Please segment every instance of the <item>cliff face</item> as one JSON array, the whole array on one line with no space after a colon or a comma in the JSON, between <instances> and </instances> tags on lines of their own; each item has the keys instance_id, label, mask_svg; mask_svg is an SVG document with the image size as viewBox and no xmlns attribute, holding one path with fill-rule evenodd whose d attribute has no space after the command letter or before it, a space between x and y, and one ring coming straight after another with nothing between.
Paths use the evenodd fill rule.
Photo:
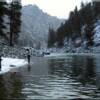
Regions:
<instances>
[{"instance_id":1,"label":"cliff face","mask_svg":"<svg viewBox=\"0 0 100 100\"><path fill-rule=\"evenodd\" d=\"M47 43L48 31L49 28L57 29L63 21L64 20L60 20L55 17L50 16L40 10L36 5L32 6L33 5L30 5L22 7L22 23L21 32L19 38L19 45L30 46L37 48L46 47Z\"/></svg>"}]
</instances>

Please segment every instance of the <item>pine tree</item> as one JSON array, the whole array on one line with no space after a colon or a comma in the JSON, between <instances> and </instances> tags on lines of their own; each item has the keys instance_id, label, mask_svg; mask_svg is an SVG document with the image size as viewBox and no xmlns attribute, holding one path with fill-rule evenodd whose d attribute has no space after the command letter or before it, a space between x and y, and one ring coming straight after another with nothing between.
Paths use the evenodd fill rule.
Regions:
<instances>
[{"instance_id":1,"label":"pine tree","mask_svg":"<svg viewBox=\"0 0 100 100\"><path fill-rule=\"evenodd\" d=\"M71 11L69 16L68 20L66 20L65 24L63 24L57 29L56 34L58 46L63 46L63 42L66 37L67 39L67 40L71 38L71 40L72 40L74 41L77 37L82 38L83 38L81 32L81 30L83 26L87 26L84 30L85 39L88 41L87 46L92 46L93 44L93 31L92 33L93 29L94 20L95 18L93 12L93 5L90 3L86 3L88 4L81 3L81 8L79 11L76 6L74 10L75 11Z\"/></svg>"},{"instance_id":2,"label":"pine tree","mask_svg":"<svg viewBox=\"0 0 100 100\"><path fill-rule=\"evenodd\" d=\"M93 46L94 42L93 41L93 35L92 30L93 32L93 27L94 26L90 25L88 27L87 25L85 32L86 30L86 38L88 42L87 45L87 47L92 46Z\"/></svg>"},{"instance_id":3,"label":"pine tree","mask_svg":"<svg viewBox=\"0 0 100 100\"><path fill-rule=\"evenodd\" d=\"M3 31L4 28L6 28L3 22L4 22L3 18L6 13L6 9L5 5L7 5L7 3L3 1L1 2L0 3L0 35L6 37Z\"/></svg>"},{"instance_id":4,"label":"pine tree","mask_svg":"<svg viewBox=\"0 0 100 100\"><path fill-rule=\"evenodd\" d=\"M57 29L56 36L56 41L58 42L57 46L58 44L58 47L62 47L64 45L63 41L66 33L65 32L65 26L64 28L65 24L62 23L60 27Z\"/></svg>"},{"instance_id":5,"label":"pine tree","mask_svg":"<svg viewBox=\"0 0 100 100\"><path fill-rule=\"evenodd\" d=\"M77 6L76 5L75 9L70 16L70 20L69 18L70 22L71 32L69 33L73 33L71 35L71 37L76 38L78 36L80 36L81 27L81 23L78 9L77 10Z\"/></svg>"},{"instance_id":6,"label":"pine tree","mask_svg":"<svg viewBox=\"0 0 100 100\"><path fill-rule=\"evenodd\" d=\"M10 21L10 46L13 46L15 42L16 44L17 42L17 41L19 34L21 26L21 3L17 1L12 1L10 5L10 15L9 13Z\"/></svg>"},{"instance_id":7,"label":"pine tree","mask_svg":"<svg viewBox=\"0 0 100 100\"><path fill-rule=\"evenodd\" d=\"M56 38L55 31L53 29L49 28L48 41L48 48L53 47L56 40Z\"/></svg>"},{"instance_id":8,"label":"pine tree","mask_svg":"<svg viewBox=\"0 0 100 100\"><path fill-rule=\"evenodd\" d=\"M96 18L99 14L100 16L100 1L99 0L97 1L93 1L94 14L94 15Z\"/></svg>"}]
</instances>

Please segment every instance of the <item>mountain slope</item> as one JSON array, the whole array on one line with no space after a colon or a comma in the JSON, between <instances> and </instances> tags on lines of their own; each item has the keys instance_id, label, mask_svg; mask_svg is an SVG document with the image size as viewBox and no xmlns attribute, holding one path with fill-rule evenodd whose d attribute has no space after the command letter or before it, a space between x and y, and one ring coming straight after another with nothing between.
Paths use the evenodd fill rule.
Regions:
<instances>
[{"instance_id":1,"label":"mountain slope","mask_svg":"<svg viewBox=\"0 0 100 100\"><path fill-rule=\"evenodd\" d=\"M49 27L55 29L57 29L60 25L62 21L63 23L63 20L60 20L55 17L52 17L43 12L35 5L31 6L33 5L30 5L22 7L22 26L20 35L19 40L19 44L22 45L27 46L31 46L36 48L45 47L47 44L48 31Z\"/></svg>"}]
</instances>

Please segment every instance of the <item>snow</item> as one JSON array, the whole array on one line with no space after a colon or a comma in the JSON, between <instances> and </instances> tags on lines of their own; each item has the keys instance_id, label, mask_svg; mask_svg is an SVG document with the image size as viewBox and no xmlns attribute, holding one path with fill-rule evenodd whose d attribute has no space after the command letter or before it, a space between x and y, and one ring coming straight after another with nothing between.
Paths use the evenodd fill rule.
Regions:
<instances>
[{"instance_id":1,"label":"snow","mask_svg":"<svg viewBox=\"0 0 100 100\"><path fill-rule=\"evenodd\" d=\"M1 67L0 74L2 74L6 73L15 68L16 68L26 65L27 63L24 59L10 58L3 58L5 57L2 58Z\"/></svg>"},{"instance_id":2,"label":"snow","mask_svg":"<svg viewBox=\"0 0 100 100\"><path fill-rule=\"evenodd\" d=\"M100 19L95 25L94 34L95 32L94 38L94 42L97 43L95 44L100 43Z\"/></svg>"},{"instance_id":3,"label":"snow","mask_svg":"<svg viewBox=\"0 0 100 100\"><path fill-rule=\"evenodd\" d=\"M82 42L80 38L77 38L75 41L76 44L78 44Z\"/></svg>"},{"instance_id":4,"label":"snow","mask_svg":"<svg viewBox=\"0 0 100 100\"><path fill-rule=\"evenodd\" d=\"M98 54L94 53L52 53L49 55L44 55L44 57L62 57L73 56L77 55L76 56L78 55L79 56L93 56L100 55L100 54L96 53Z\"/></svg>"}]
</instances>

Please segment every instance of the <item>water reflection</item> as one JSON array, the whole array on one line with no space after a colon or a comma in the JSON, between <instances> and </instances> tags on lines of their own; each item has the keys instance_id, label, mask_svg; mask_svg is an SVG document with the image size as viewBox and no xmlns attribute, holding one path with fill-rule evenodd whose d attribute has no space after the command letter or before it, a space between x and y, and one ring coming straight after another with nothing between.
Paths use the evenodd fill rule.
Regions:
<instances>
[{"instance_id":1,"label":"water reflection","mask_svg":"<svg viewBox=\"0 0 100 100\"><path fill-rule=\"evenodd\" d=\"M21 77L20 73L13 73L9 75L11 76L10 77L11 81L10 82L12 86L11 85L12 89L12 93L10 89L11 94L10 92L11 99L12 98L18 98L16 99L21 98L21 92L22 86Z\"/></svg>"},{"instance_id":2,"label":"water reflection","mask_svg":"<svg viewBox=\"0 0 100 100\"><path fill-rule=\"evenodd\" d=\"M90 97L95 98L99 97L99 94L97 97L97 94L96 94L99 88L97 84L98 82L98 80L96 80L96 72L95 70L97 66L95 61L94 57L89 56L85 57L87 56L72 56L72 58L70 57L63 59L49 59L49 73L52 75L54 75L62 78L62 80L66 80L67 83L66 84L70 82L70 84L72 84L72 87L81 95L83 96L81 97L87 96L86 98ZM73 80L72 83L70 81L71 79ZM77 85L73 85L74 82ZM67 78L70 80L65 79ZM98 95L100 92L99 90ZM100 81L100 78L99 79Z\"/></svg>"},{"instance_id":3,"label":"water reflection","mask_svg":"<svg viewBox=\"0 0 100 100\"><path fill-rule=\"evenodd\" d=\"M5 75L0 75L0 100L13 99L17 99L23 97L22 93L21 95L22 84L21 79L21 75L19 73L13 72L15 73L8 73Z\"/></svg>"},{"instance_id":4,"label":"water reflection","mask_svg":"<svg viewBox=\"0 0 100 100\"><path fill-rule=\"evenodd\" d=\"M71 75L76 77L81 83L86 84L88 82L94 83L95 75L96 75L95 72L96 65L93 58L91 57L80 57L80 58L76 56L76 57L73 58L71 65L72 65L71 69L72 71Z\"/></svg>"},{"instance_id":5,"label":"water reflection","mask_svg":"<svg viewBox=\"0 0 100 100\"><path fill-rule=\"evenodd\" d=\"M5 98L6 97L8 97L6 89L4 80L2 74L0 77L0 98L1 100Z\"/></svg>"},{"instance_id":6,"label":"water reflection","mask_svg":"<svg viewBox=\"0 0 100 100\"><path fill-rule=\"evenodd\" d=\"M32 71L31 70L31 66L32 65L28 64L28 72Z\"/></svg>"},{"instance_id":7,"label":"water reflection","mask_svg":"<svg viewBox=\"0 0 100 100\"><path fill-rule=\"evenodd\" d=\"M34 100L39 99L37 100L46 99L50 99L63 100L61 99L67 100L77 98L92 99L97 99L99 100L100 96L100 84L99 86L100 80L100 64L99 60L98 61L96 60L100 58L89 56L67 56L63 58L52 58L54 59L41 58L33 60L34 61L35 61L33 65L33 63L24 67L19 68L17 71L11 72L5 75L0 75L0 100L4 99L26 99L30 100L30 99Z\"/></svg>"},{"instance_id":8,"label":"water reflection","mask_svg":"<svg viewBox=\"0 0 100 100\"><path fill-rule=\"evenodd\" d=\"M49 67L50 71L49 69L50 74L55 75L62 76L66 76L66 78L69 74L72 78L75 78L79 80L80 82L85 84L87 82L95 83L93 82L96 76L95 71L95 66L96 68L95 64L96 65L93 58L91 57L86 57L82 56L84 57L73 56L73 58L69 59L70 58L62 59L49 59Z\"/></svg>"},{"instance_id":9,"label":"water reflection","mask_svg":"<svg viewBox=\"0 0 100 100\"><path fill-rule=\"evenodd\" d=\"M48 63L49 61L49 70L50 74L54 75L58 75L60 77L61 75L62 77L64 73L65 74L66 73L66 69L64 63L64 59L59 59L61 60L57 59L59 60L55 59L50 59L52 60L49 59Z\"/></svg>"}]
</instances>

